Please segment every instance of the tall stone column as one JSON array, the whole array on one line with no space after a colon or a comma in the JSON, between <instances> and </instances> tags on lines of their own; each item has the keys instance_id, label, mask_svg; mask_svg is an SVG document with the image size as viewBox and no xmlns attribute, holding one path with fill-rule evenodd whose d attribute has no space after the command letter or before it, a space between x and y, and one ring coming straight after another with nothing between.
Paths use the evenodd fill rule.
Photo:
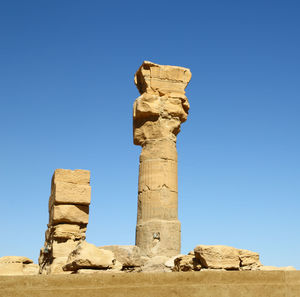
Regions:
<instances>
[{"instance_id":1,"label":"tall stone column","mask_svg":"<svg viewBox=\"0 0 300 297\"><path fill-rule=\"evenodd\" d=\"M178 217L177 158L176 137L180 130L180 126L187 118L189 104L184 91L191 78L191 73L189 69L181 67L160 65L151 62L145 61L135 74L135 83L141 95L134 103L133 114L133 128L134 144L142 146L142 151L140 157L138 195L138 210L136 232L136 245L139 246L143 255L151 257L158 255L173 256L180 253L181 243L181 229Z\"/></svg>"}]
</instances>

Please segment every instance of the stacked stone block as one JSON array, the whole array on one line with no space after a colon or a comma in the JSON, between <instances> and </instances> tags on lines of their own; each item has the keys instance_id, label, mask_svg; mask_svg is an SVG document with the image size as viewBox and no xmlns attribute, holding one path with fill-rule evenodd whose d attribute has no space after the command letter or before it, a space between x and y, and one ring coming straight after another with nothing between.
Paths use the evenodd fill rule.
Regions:
<instances>
[{"instance_id":1,"label":"stacked stone block","mask_svg":"<svg viewBox=\"0 0 300 297\"><path fill-rule=\"evenodd\" d=\"M53 173L51 188L51 194L49 200L49 219L48 228L45 233L45 240L44 247L40 250L39 265L41 274L48 274L63 273L62 267L66 264L69 255L81 241L85 240L85 236L89 215L89 206L91 199L90 172L86 170L74 170L58 169Z\"/></svg>"},{"instance_id":2,"label":"stacked stone block","mask_svg":"<svg viewBox=\"0 0 300 297\"><path fill-rule=\"evenodd\" d=\"M178 218L177 157L176 141L177 135L180 131L180 126L187 118L189 107L189 103L184 91L191 78L191 73L189 69L175 66L159 65L145 60L135 75L135 83L141 95L135 101L133 109L133 132L134 144L142 146L139 168L138 203L138 211L136 231L136 244L141 250L142 255L152 257L157 255L170 257L180 253L180 237L181 230Z\"/></svg>"}]
</instances>

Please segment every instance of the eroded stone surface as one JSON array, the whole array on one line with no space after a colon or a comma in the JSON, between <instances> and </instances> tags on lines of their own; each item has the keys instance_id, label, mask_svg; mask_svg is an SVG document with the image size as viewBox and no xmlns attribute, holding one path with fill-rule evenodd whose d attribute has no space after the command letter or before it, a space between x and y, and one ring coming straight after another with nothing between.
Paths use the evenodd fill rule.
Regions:
<instances>
[{"instance_id":1,"label":"eroded stone surface","mask_svg":"<svg viewBox=\"0 0 300 297\"><path fill-rule=\"evenodd\" d=\"M238 270L240 266L240 262L239 253L238 249L232 247L219 245L198 245L194 250L195 256L200 262L202 267L205 268L219 269Z\"/></svg>"},{"instance_id":2,"label":"eroded stone surface","mask_svg":"<svg viewBox=\"0 0 300 297\"><path fill-rule=\"evenodd\" d=\"M171 257L180 253L180 224L178 220L177 158L176 141L176 136L179 132L181 123L187 119L189 104L184 91L191 78L191 73L189 69L175 66L159 65L145 60L135 75L135 82L141 96L136 99L133 109L133 132L134 144L143 146L140 158L138 196L138 215L136 231L136 245L140 247L142 255L151 257L160 255Z\"/></svg>"},{"instance_id":3,"label":"eroded stone surface","mask_svg":"<svg viewBox=\"0 0 300 297\"><path fill-rule=\"evenodd\" d=\"M51 196L50 197L50 207L54 204L70 204L89 205L91 200L91 189L90 185L74 184L75 183L63 182L55 182L57 183L53 183Z\"/></svg>"},{"instance_id":4,"label":"eroded stone surface","mask_svg":"<svg viewBox=\"0 0 300 297\"><path fill-rule=\"evenodd\" d=\"M52 208L50 215L50 224L53 225L61 223L82 224L88 224L89 212L89 207L85 205L67 205L61 204L63 205L54 205Z\"/></svg>"},{"instance_id":5,"label":"eroded stone surface","mask_svg":"<svg viewBox=\"0 0 300 297\"><path fill-rule=\"evenodd\" d=\"M0 258L0 275L34 275L38 274L39 268L38 264L34 264L32 260L26 257L20 256L5 256Z\"/></svg>"},{"instance_id":6,"label":"eroded stone surface","mask_svg":"<svg viewBox=\"0 0 300 297\"><path fill-rule=\"evenodd\" d=\"M175 264L174 261L175 259L186 255L180 254L177 255L172 257L167 260L164 264L165 266L171 269L173 269Z\"/></svg>"},{"instance_id":7,"label":"eroded stone surface","mask_svg":"<svg viewBox=\"0 0 300 297\"><path fill-rule=\"evenodd\" d=\"M141 94L145 93L163 95L171 93L175 93L184 94L184 91L191 78L191 73L189 69L183 67L163 65L159 65L149 61L144 61L136 73L135 78L135 83L138 89Z\"/></svg>"},{"instance_id":8,"label":"eroded stone surface","mask_svg":"<svg viewBox=\"0 0 300 297\"><path fill-rule=\"evenodd\" d=\"M16 263L29 264L33 263L33 260L30 259L26 257L22 256L5 256L0 258L0 263Z\"/></svg>"},{"instance_id":9,"label":"eroded stone surface","mask_svg":"<svg viewBox=\"0 0 300 297\"><path fill-rule=\"evenodd\" d=\"M176 271L185 271L183 272L190 271L197 271L201 270L201 266L202 267L199 259L198 259L193 255L181 255L183 256L176 257L174 260L174 266L173 270Z\"/></svg>"},{"instance_id":10,"label":"eroded stone surface","mask_svg":"<svg viewBox=\"0 0 300 297\"><path fill-rule=\"evenodd\" d=\"M109 269L113 267L115 259L113 252L106 250L97 248L95 245L82 241L76 248L69 256L66 265L62 268L66 271L75 271L79 269L87 268L102 269Z\"/></svg>"},{"instance_id":11,"label":"eroded stone surface","mask_svg":"<svg viewBox=\"0 0 300 297\"><path fill-rule=\"evenodd\" d=\"M57 224L59 225L52 226L47 229L48 233L49 231L49 236L51 235L53 239L65 239L80 240L85 239L85 236L86 228L81 225L71 224Z\"/></svg>"},{"instance_id":12,"label":"eroded stone surface","mask_svg":"<svg viewBox=\"0 0 300 297\"><path fill-rule=\"evenodd\" d=\"M179 220L174 220L170 221L168 220L164 220L154 219L139 223L139 221L137 225L136 230L137 231L136 238L137 241L143 249L142 255L153 257L158 255L162 255L168 258L178 254L180 250L180 224Z\"/></svg>"},{"instance_id":13,"label":"eroded stone surface","mask_svg":"<svg viewBox=\"0 0 300 297\"><path fill-rule=\"evenodd\" d=\"M43 271L43 274L63 274L70 273L72 272L67 272L63 270L63 267L66 265L68 257L61 257L57 258L53 258L52 261L53 262L49 265L47 265Z\"/></svg>"},{"instance_id":14,"label":"eroded stone surface","mask_svg":"<svg viewBox=\"0 0 300 297\"><path fill-rule=\"evenodd\" d=\"M45 274L52 274L71 273L69 272L64 272L62 268L66 264L68 256L76 247L79 243L85 240L85 234L89 216L89 206L91 198L90 177L90 172L86 170L74 170L58 169L53 173L51 188L51 194L49 200L49 221L48 228L45 233L45 242L44 246L41 250L39 259L40 273Z\"/></svg>"},{"instance_id":15,"label":"eroded stone surface","mask_svg":"<svg viewBox=\"0 0 300 297\"><path fill-rule=\"evenodd\" d=\"M153 257L148 259L145 263L141 268L141 271L144 272L170 272L172 271L169 267L165 266L165 263L168 259L168 257L164 256L155 256Z\"/></svg>"},{"instance_id":16,"label":"eroded stone surface","mask_svg":"<svg viewBox=\"0 0 300 297\"><path fill-rule=\"evenodd\" d=\"M122 269L126 269L143 266L142 265L144 264L144 260L141 256L139 247L131 245L113 245L109 246L102 246L98 248L102 249L109 250L113 252L116 260L117 261L122 264Z\"/></svg>"},{"instance_id":17,"label":"eroded stone surface","mask_svg":"<svg viewBox=\"0 0 300 297\"><path fill-rule=\"evenodd\" d=\"M241 249L239 249L238 252L239 252L240 264L241 270L256 270L262 265L259 259L259 254L255 252L247 250Z\"/></svg>"},{"instance_id":18,"label":"eroded stone surface","mask_svg":"<svg viewBox=\"0 0 300 297\"><path fill-rule=\"evenodd\" d=\"M60 182L65 182L69 183L78 184L89 185L90 181L90 171L88 170L83 170L79 169L75 170L65 169L56 169L53 176L52 181L53 183Z\"/></svg>"},{"instance_id":19,"label":"eroded stone surface","mask_svg":"<svg viewBox=\"0 0 300 297\"><path fill-rule=\"evenodd\" d=\"M72 240L71 239L66 241L61 242L53 241L52 246L52 257L55 258L68 257L70 253L70 252L74 250L78 244L78 241Z\"/></svg>"}]
</instances>

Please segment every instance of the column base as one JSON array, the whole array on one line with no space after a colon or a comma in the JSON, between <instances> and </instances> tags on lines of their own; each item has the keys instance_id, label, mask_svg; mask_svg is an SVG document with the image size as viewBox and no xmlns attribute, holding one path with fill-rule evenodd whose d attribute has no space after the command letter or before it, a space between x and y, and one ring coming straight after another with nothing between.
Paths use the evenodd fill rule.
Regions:
<instances>
[{"instance_id":1,"label":"column base","mask_svg":"<svg viewBox=\"0 0 300 297\"><path fill-rule=\"evenodd\" d=\"M137 223L136 229L136 244L140 249L143 256L153 257L156 256L164 256L171 257L180 254L181 244L181 225L179 220L168 221L164 220L152 220L147 222Z\"/></svg>"}]
</instances>

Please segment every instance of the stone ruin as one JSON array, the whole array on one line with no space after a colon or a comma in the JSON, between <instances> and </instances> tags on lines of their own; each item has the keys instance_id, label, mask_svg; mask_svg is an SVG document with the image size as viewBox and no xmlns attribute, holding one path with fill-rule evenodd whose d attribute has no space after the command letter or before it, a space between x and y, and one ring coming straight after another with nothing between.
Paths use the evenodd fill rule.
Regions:
<instances>
[{"instance_id":1,"label":"stone ruin","mask_svg":"<svg viewBox=\"0 0 300 297\"><path fill-rule=\"evenodd\" d=\"M198 245L187 255L180 254L181 242L181 229L178 217L177 160L176 138L180 130L180 126L187 118L189 107L189 103L185 93L185 89L191 78L190 70L183 67L160 65L145 60L136 73L134 80L141 95L135 100L133 110L133 143L142 147L139 164L138 203L136 233L136 245L123 246L119 245L105 246L98 247L85 241L91 199L90 172L86 170L74 170L58 169L53 173L49 203L49 221L45 235L45 242L40 251L39 265L35 264L29 258L10 256L0 258L0 274L54 274L112 272L194 271L213 270L294 270L294 267L281 267L263 266L260 262L258 253L226 246L216 245Z\"/></svg>"},{"instance_id":2,"label":"stone ruin","mask_svg":"<svg viewBox=\"0 0 300 297\"><path fill-rule=\"evenodd\" d=\"M133 114L133 130L134 144L142 146L142 151L140 156L138 192L138 207L136 233L136 245L140 247L142 254L150 257L161 255L171 257L180 253L181 245L181 229L178 217L178 196L177 159L176 138L180 130L180 126L187 118L189 107L189 103L185 93L185 89L191 78L191 72L187 68L172 66L163 66L145 61L138 70L135 76L135 83L141 95L134 103Z\"/></svg>"},{"instance_id":3,"label":"stone ruin","mask_svg":"<svg viewBox=\"0 0 300 297\"><path fill-rule=\"evenodd\" d=\"M39 265L41 274L47 274L63 272L62 267L66 264L69 254L74 250L78 243L84 240L89 217L89 205L91 201L90 172L86 170L73 170L57 169L54 173L52 179L48 210L49 212L49 219L48 228L45 233L45 240L44 247L40 250Z\"/></svg>"}]
</instances>

